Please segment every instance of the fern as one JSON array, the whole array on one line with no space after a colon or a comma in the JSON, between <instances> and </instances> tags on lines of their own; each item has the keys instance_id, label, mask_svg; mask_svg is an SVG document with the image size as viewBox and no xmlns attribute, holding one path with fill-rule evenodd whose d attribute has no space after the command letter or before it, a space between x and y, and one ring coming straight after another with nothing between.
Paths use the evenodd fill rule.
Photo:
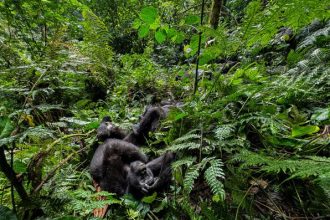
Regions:
<instances>
[{"instance_id":1,"label":"fern","mask_svg":"<svg viewBox=\"0 0 330 220\"><path fill-rule=\"evenodd\" d=\"M273 173L277 174L282 172L288 174L293 178L297 177L301 178L314 177L330 173L330 165L329 167L330 159L328 158L314 156L307 159L298 158L294 159L278 159L260 154L253 153L243 149L240 153L235 156L235 160L243 161L242 167L255 166L261 166L261 170L269 173Z\"/></svg>"},{"instance_id":2,"label":"fern","mask_svg":"<svg viewBox=\"0 0 330 220\"><path fill-rule=\"evenodd\" d=\"M234 131L234 126L233 124L229 124L227 125L222 125L216 128L215 131L216 138L220 141L222 141L230 137Z\"/></svg>"},{"instance_id":3,"label":"fern","mask_svg":"<svg viewBox=\"0 0 330 220\"><path fill-rule=\"evenodd\" d=\"M178 138L171 143L173 144L169 146L166 150L172 151L176 152L174 151L192 150L200 148L200 144L199 143L191 142L200 139L200 136L196 134L193 134L189 133L185 135L179 138Z\"/></svg>"},{"instance_id":4,"label":"fern","mask_svg":"<svg viewBox=\"0 0 330 220\"><path fill-rule=\"evenodd\" d=\"M330 172L322 174L316 179L317 184L319 184L319 185L324 191L328 199L330 199Z\"/></svg>"},{"instance_id":5,"label":"fern","mask_svg":"<svg viewBox=\"0 0 330 220\"><path fill-rule=\"evenodd\" d=\"M200 136L196 134L194 134L189 133L185 135L181 137L180 137L173 141L173 145L174 144L185 142L189 140L193 140L200 139Z\"/></svg>"},{"instance_id":6,"label":"fern","mask_svg":"<svg viewBox=\"0 0 330 220\"><path fill-rule=\"evenodd\" d=\"M184 165L187 165L185 166L189 167L196 161L196 157L185 157L172 163L172 168L175 169L176 169Z\"/></svg>"},{"instance_id":7,"label":"fern","mask_svg":"<svg viewBox=\"0 0 330 220\"><path fill-rule=\"evenodd\" d=\"M21 142L22 142L28 138L33 140L37 142L38 141L45 139L52 138L53 140L54 136L54 132L48 129L44 128L40 126L37 127L31 128L30 128L25 131L21 134L20 141Z\"/></svg>"},{"instance_id":8,"label":"fern","mask_svg":"<svg viewBox=\"0 0 330 220\"><path fill-rule=\"evenodd\" d=\"M189 143L185 143L172 145L165 150L174 151L191 150L192 150L200 148L200 144L195 143L191 142L187 142Z\"/></svg>"},{"instance_id":9,"label":"fern","mask_svg":"<svg viewBox=\"0 0 330 220\"><path fill-rule=\"evenodd\" d=\"M330 24L328 23L325 27L314 32L309 35L302 41L298 44L297 49L297 50L301 50L307 48L309 46L314 46L315 43L318 37L323 36L329 36L330 30Z\"/></svg>"},{"instance_id":10,"label":"fern","mask_svg":"<svg viewBox=\"0 0 330 220\"><path fill-rule=\"evenodd\" d=\"M246 9L246 16L242 27L243 33L243 39L245 40L248 47L255 45L260 45L264 46L268 44L277 31L277 28L285 26L290 27L296 30L308 24L316 18L323 19L327 17L325 13L319 13L325 11L327 7L327 1L324 0L316 2L307 0L303 1L295 0L290 1L282 0L274 1L270 3L263 9L260 1L251 1ZM303 13L305 16L301 16Z\"/></svg>"},{"instance_id":11,"label":"fern","mask_svg":"<svg viewBox=\"0 0 330 220\"><path fill-rule=\"evenodd\" d=\"M195 180L199 177L200 173L201 165L199 164L197 164L190 167L185 175L184 180L184 188L186 193L189 194L193 188Z\"/></svg>"},{"instance_id":12,"label":"fern","mask_svg":"<svg viewBox=\"0 0 330 220\"><path fill-rule=\"evenodd\" d=\"M210 162L210 167L206 170L204 175L207 182L210 187L213 194L218 195L220 196L221 200L224 200L225 194L224 187L220 180L218 179L224 179L224 173L222 169L223 164L221 160L219 159L215 159Z\"/></svg>"}]
</instances>

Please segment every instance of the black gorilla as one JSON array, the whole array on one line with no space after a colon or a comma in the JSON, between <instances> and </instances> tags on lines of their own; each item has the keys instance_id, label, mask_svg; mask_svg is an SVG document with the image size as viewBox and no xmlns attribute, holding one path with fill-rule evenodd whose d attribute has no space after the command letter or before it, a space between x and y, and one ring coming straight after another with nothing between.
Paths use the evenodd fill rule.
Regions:
<instances>
[{"instance_id":1,"label":"black gorilla","mask_svg":"<svg viewBox=\"0 0 330 220\"><path fill-rule=\"evenodd\" d=\"M110 118L109 116L105 116L102 120L97 130L97 138L98 140L103 142L107 139L109 138L118 139L122 140L123 139L129 134L122 129L116 126L112 123Z\"/></svg>"},{"instance_id":2,"label":"black gorilla","mask_svg":"<svg viewBox=\"0 0 330 220\"><path fill-rule=\"evenodd\" d=\"M127 178L128 182L128 187L126 191L127 193L131 193L135 198L141 198L146 195L155 192L161 192L167 189L171 182L171 178L172 174L171 169L171 163L174 159L174 154L169 152L167 153L147 163L147 164L141 161L136 161L131 163L130 166Z\"/></svg>"},{"instance_id":3,"label":"black gorilla","mask_svg":"<svg viewBox=\"0 0 330 220\"><path fill-rule=\"evenodd\" d=\"M97 149L94 154L90 166L90 172L92 176L94 185L97 191L106 191L114 193L120 196L126 193L130 193L137 199L154 192L161 192L169 188L171 180L171 163L174 159L174 154L169 152L147 163L147 156L141 152L137 146L145 144L150 132L155 131L159 126L160 121L165 118L171 105L161 107L148 107L140 119L140 122L133 127L133 131L128 133L111 123L110 117L104 117L97 131L97 136L98 140L104 142ZM94 217L102 217L106 214L107 206L94 210Z\"/></svg>"},{"instance_id":4,"label":"black gorilla","mask_svg":"<svg viewBox=\"0 0 330 220\"><path fill-rule=\"evenodd\" d=\"M147 156L140 152L139 148L132 144L122 140L112 139L107 139L103 144L99 146L94 154L90 166L90 171L96 188L100 187L101 190L112 192L116 194L122 196L126 191L127 186L128 188L127 175L129 170L129 166L132 162L137 161L147 162Z\"/></svg>"},{"instance_id":5,"label":"black gorilla","mask_svg":"<svg viewBox=\"0 0 330 220\"><path fill-rule=\"evenodd\" d=\"M174 154L169 152L147 163L147 156L140 152L138 147L130 143L128 143L122 140L108 139L96 150L90 165L90 172L93 179L95 188L114 193L120 196L126 193L131 193L135 198L140 198L147 194L154 192L161 192L169 186L171 181L171 163L174 159Z\"/></svg>"}]
</instances>

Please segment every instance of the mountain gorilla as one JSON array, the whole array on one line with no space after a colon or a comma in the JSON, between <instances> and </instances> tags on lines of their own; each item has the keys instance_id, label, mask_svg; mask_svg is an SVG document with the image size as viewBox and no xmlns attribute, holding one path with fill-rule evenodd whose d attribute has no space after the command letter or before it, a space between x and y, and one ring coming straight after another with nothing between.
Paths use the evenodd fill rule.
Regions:
<instances>
[{"instance_id":1,"label":"mountain gorilla","mask_svg":"<svg viewBox=\"0 0 330 220\"><path fill-rule=\"evenodd\" d=\"M115 139L107 139L103 144L99 146L94 154L90 166L90 172L94 181L94 185L98 191L101 190L107 191L115 193L120 196L124 194L128 185L127 180L127 176L129 164L135 161L141 161L145 163L147 162L147 156L140 152L139 148L132 144L124 141Z\"/></svg>"},{"instance_id":2,"label":"mountain gorilla","mask_svg":"<svg viewBox=\"0 0 330 220\"><path fill-rule=\"evenodd\" d=\"M114 126L111 122L110 117L104 117L97 131L97 136L99 140L104 142L97 149L94 154L90 166L90 172L93 179L93 184L98 192L102 190L114 193L120 196L126 193L130 193L136 198L141 198L150 193L157 192L161 192L169 187L171 180L171 163L174 159L173 153L167 153L147 163L147 156L141 152L136 145L140 146L146 143L150 131L155 131L161 121L166 115L169 110L165 107L151 107L146 110L138 124L134 126L133 131L128 134L118 127ZM94 210L94 216L98 217L102 217L106 214L107 206L106 207Z\"/></svg>"},{"instance_id":3,"label":"mountain gorilla","mask_svg":"<svg viewBox=\"0 0 330 220\"><path fill-rule=\"evenodd\" d=\"M140 161L135 161L131 163L129 169L127 178L128 180L128 187L126 192L132 194L136 198L141 198L144 196L154 192L161 192L165 190L169 187L171 180L171 163L174 159L174 154L169 152L168 152L163 155L147 163Z\"/></svg>"},{"instance_id":4,"label":"mountain gorilla","mask_svg":"<svg viewBox=\"0 0 330 220\"><path fill-rule=\"evenodd\" d=\"M171 153L167 153L147 163L147 156L140 152L138 147L132 144L122 140L112 139L107 139L103 144L99 146L94 155L90 165L90 172L93 179L93 184L97 191L97 192L104 191L115 193L119 196L129 193L138 199L153 192L161 192L169 187L171 180L171 163L174 159L174 155ZM107 211L108 206L94 210L94 217L104 217Z\"/></svg>"}]
</instances>

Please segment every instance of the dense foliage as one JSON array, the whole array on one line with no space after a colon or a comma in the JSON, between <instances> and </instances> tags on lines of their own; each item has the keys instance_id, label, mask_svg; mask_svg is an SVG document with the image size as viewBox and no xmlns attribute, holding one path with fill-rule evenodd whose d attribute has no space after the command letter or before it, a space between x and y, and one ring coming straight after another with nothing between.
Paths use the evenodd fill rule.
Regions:
<instances>
[{"instance_id":1,"label":"dense foliage","mask_svg":"<svg viewBox=\"0 0 330 220\"><path fill-rule=\"evenodd\" d=\"M94 0L0 0L0 170L0 219L75 219L93 219L93 209L109 204L108 219L250 219L328 218L330 213L330 25L329 1L323 0L227 0L204 1L203 19L201 23L202 1ZM130 129L148 105L157 105L163 101L182 102L182 106L171 111L168 117L142 150L152 158L168 150L175 152L177 159L172 165L174 181L170 191L163 195L155 194L137 201L129 195L120 198L107 192L95 193L88 167L96 142L95 131L101 118L107 115L122 128ZM216 24L213 17L216 10L220 13ZM199 81L194 94L195 73ZM98 200L99 195L105 196L106 200Z\"/></svg>"}]
</instances>

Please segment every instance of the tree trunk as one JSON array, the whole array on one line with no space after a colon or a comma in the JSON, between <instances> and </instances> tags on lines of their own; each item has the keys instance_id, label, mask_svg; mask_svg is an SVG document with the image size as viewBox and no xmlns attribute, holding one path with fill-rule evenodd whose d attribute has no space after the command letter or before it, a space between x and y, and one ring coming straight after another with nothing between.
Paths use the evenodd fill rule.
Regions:
<instances>
[{"instance_id":1,"label":"tree trunk","mask_svg":"<svg viewBox=\"0 0 330 220\"><path fill-rule=\"evenodd\" d=\"M212 6L210 14L210 18L209 22L212 28L213 27L215 29L218 27L219 21L220 16L223 4L224 3L223 0L213 0Z\"/></svg>"}]
</instances>

